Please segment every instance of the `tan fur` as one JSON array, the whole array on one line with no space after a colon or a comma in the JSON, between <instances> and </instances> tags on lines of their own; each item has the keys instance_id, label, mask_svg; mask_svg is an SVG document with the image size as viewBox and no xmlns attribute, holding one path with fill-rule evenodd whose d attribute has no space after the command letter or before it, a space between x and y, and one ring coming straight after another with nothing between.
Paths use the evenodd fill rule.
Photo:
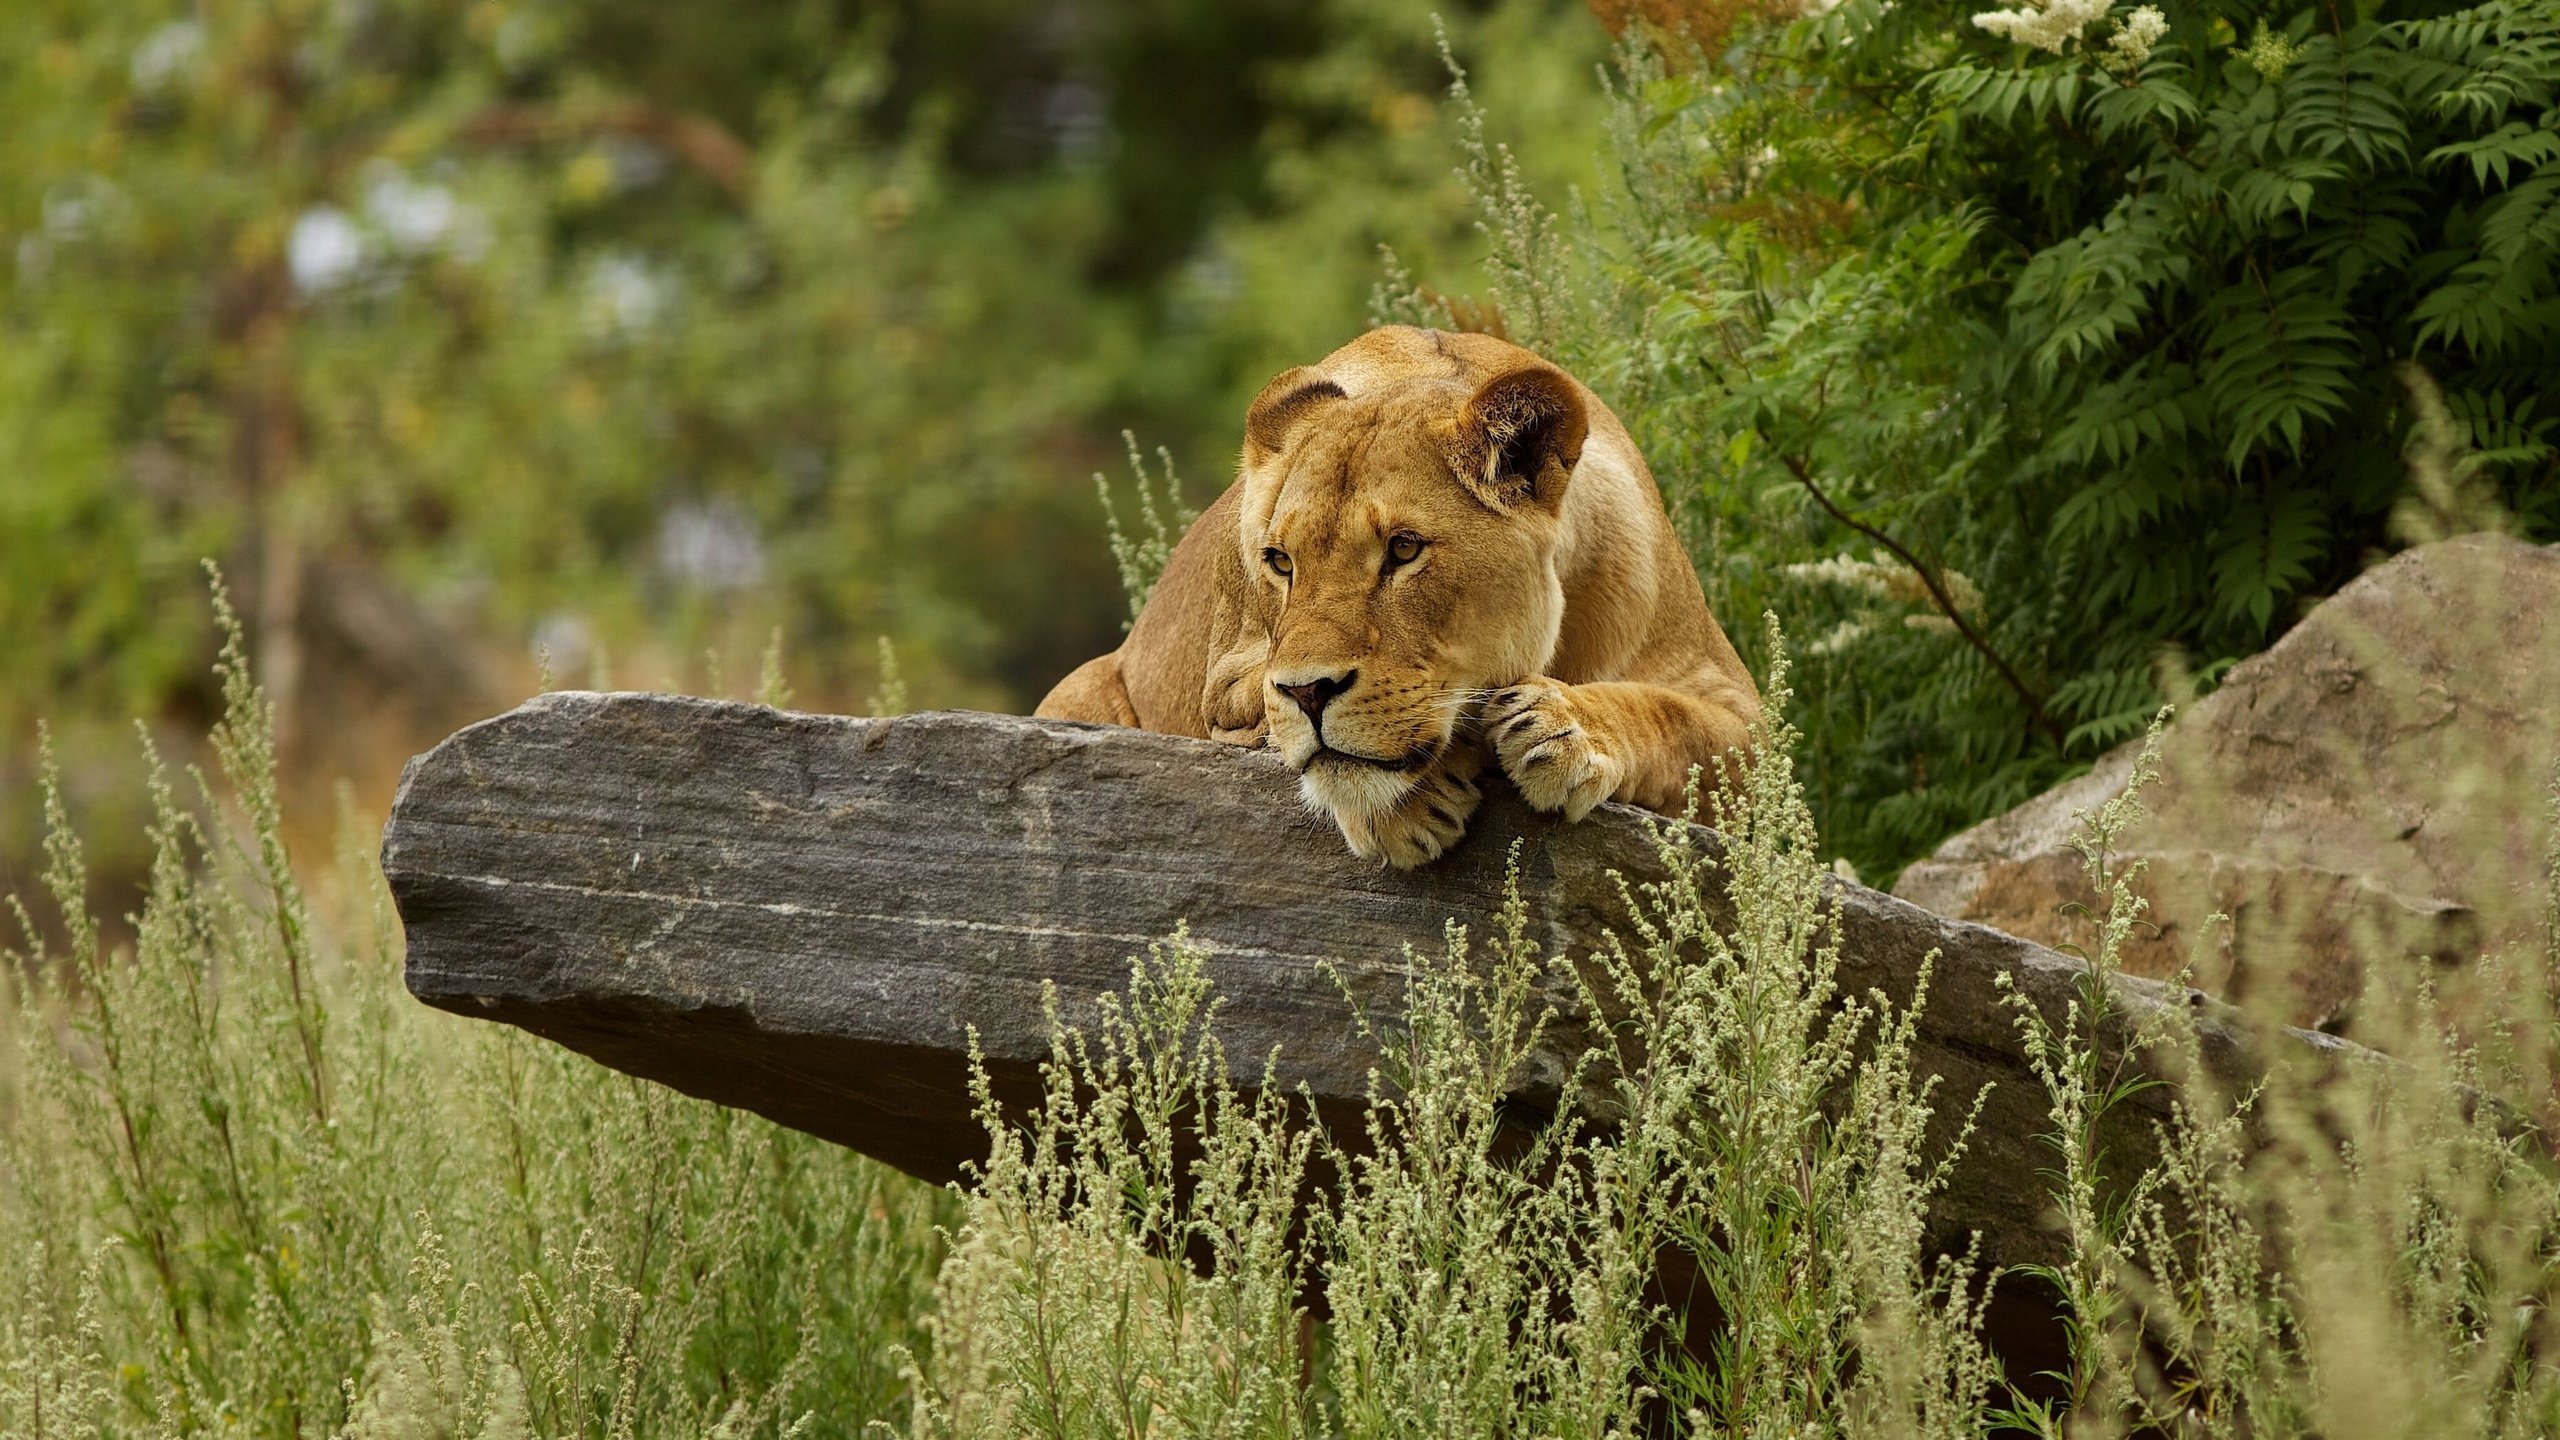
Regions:
<instances>
[{"instance_id":1,"label":"tan fur","mask_svg":"<svg viewBox=\"0 0 2560 1440\"><path fill-rule=\"evenodd\" d=\"M1072 672L1042 703L1037 713L1272 747L1299 772L1305 801L1333 817L1353 851L1403 869L1436 858L1461 836L1479 801L1478 776L1496 763L1532 805L1578 819L1605 798L1676 812L1691 770L1743 744L1761 706L1756 688L1708 607L1647 467L1615 415L1580 383L1523 349L1487 336L1387 327L1274 379L1249 410L1240 478L1188 531L1122 647ZM1399 564L1398 536L1420 549Z\"/></svg>"}]
</instances>

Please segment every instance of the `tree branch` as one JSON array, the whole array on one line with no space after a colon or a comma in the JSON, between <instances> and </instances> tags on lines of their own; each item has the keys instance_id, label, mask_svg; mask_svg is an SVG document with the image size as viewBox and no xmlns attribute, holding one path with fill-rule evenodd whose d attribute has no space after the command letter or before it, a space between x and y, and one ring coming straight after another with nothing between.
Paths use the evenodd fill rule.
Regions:
<instances>
[{"instance_id":1,"label":"tree branch","mask_svg":"<svg viewBox=\"0 0 2560 1440\"><path fill-rule=\"evenodd\" d=\"M482 144L520 144L618 134L659 146L705 177L734 200L743 204L753 192L754 153L720 123L698 115L667 111L638 102L620 102L586 111L521 103L494 104L471 119L464 128L465 137Z\"/></svg>"},{"instance_id":2,"label":"tree branch","mask_svg":"<svg viewBox=\"0 0 2560 1440\"><path fill-rule=\"evenodd\" d=\"M1916 574L1936 606L1974 650L1983 656L2026 706L2030 725L2045 734L2059 749L2066 743L2065 732L2046 710L2042 699L1962 614L1937 572L1882 530L1853 516L1836 503L1816 482L1807 464L1799 457L1781 452L1777 458L1830 516L1892 553Z\"/></svg>"}]
</instances>

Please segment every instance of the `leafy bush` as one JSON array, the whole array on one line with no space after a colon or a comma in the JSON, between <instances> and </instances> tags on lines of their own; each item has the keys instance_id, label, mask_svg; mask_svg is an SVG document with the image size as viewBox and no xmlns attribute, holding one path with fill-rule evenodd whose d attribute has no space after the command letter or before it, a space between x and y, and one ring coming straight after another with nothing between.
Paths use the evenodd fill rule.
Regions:
<instances>
[{"instance_id":1,"label":"leafy bush","mask_svg":"<svg viewBox=\"0 0 2560 1440\"><path fill-rule=\"evenodd\" d=\"M1779 608L1807 635L1809 767L1830 841L1871 874L1887 875L1950 829L2025 798L2254 651L2385 547L2444 531L2397 524L2413 445L2449 455L2476 499L2530 535L2560 537L2560 458L2548 396L2559 373L2560 11L2544 0L2330 9L2222 3L2124 10L2078 0L2022 0L2019 9L1847 0L1835 5L1640 5L1616 76L1615 184L1566 223L1541 206L1474 118L1469 166L1492 243L1490 315L1588 377L1625 415L1685 519L1721 614ZM1382 315L1445 324L1461 315L1395 277L1379 300Z\"/></svg>"}]
</instances>

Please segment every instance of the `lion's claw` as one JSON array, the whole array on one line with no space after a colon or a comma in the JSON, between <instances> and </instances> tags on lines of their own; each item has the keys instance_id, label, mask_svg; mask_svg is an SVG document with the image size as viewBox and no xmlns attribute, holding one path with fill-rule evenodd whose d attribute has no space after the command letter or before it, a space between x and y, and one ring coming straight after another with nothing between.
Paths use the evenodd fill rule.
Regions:
<instances>
[{"instance_id":1,"label":"lion's claw","mask_svg":"<svg viewBox=\"0 0 2560 1440\"><path fill-rule=\"evenodd\" d=\"M1622 773L1620 763L1598 745L1574 711L1567 687L1551 681L1533 681L1501 691L1489 699L1482 714L1483 729L1503 770L1533 809L1563 812L1568 820L1577 821L1616 790Z\"/></svg>"},{"instance_id":2,"label":"lion's claw","mask_svg":"<svg viewBox=\"0 0 2560 1440\"><path fill-rule=\"evenodd\" d=\"M1471 769L1443 767L1432 770L1393 809L1367 814L1337 812L1335 818L1350 849L1360 856L1400 870L1415 868L1441 856L1462 837L1482 798Z\"/></svg>"}]
</instances>

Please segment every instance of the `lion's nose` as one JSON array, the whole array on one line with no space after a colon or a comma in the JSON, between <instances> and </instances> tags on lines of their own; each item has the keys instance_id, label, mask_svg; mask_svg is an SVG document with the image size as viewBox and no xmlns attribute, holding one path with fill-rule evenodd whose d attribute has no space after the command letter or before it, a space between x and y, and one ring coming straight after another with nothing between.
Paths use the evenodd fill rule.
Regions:
<instances>
[{"instance_id":1,"label":"lion's nose","mask_svg":"<svg viewBox=\"0 0 2560 1440\"><path fill-rule=\"evenodd\" d=\"M1357 677L1357 669L1332 677L1322 677L1298 683L1274 683L1275 687L1295 702L1311 721L1320 721L1323 710L1331 700L1351 688Z\"/></svg>"}]
</instances>

